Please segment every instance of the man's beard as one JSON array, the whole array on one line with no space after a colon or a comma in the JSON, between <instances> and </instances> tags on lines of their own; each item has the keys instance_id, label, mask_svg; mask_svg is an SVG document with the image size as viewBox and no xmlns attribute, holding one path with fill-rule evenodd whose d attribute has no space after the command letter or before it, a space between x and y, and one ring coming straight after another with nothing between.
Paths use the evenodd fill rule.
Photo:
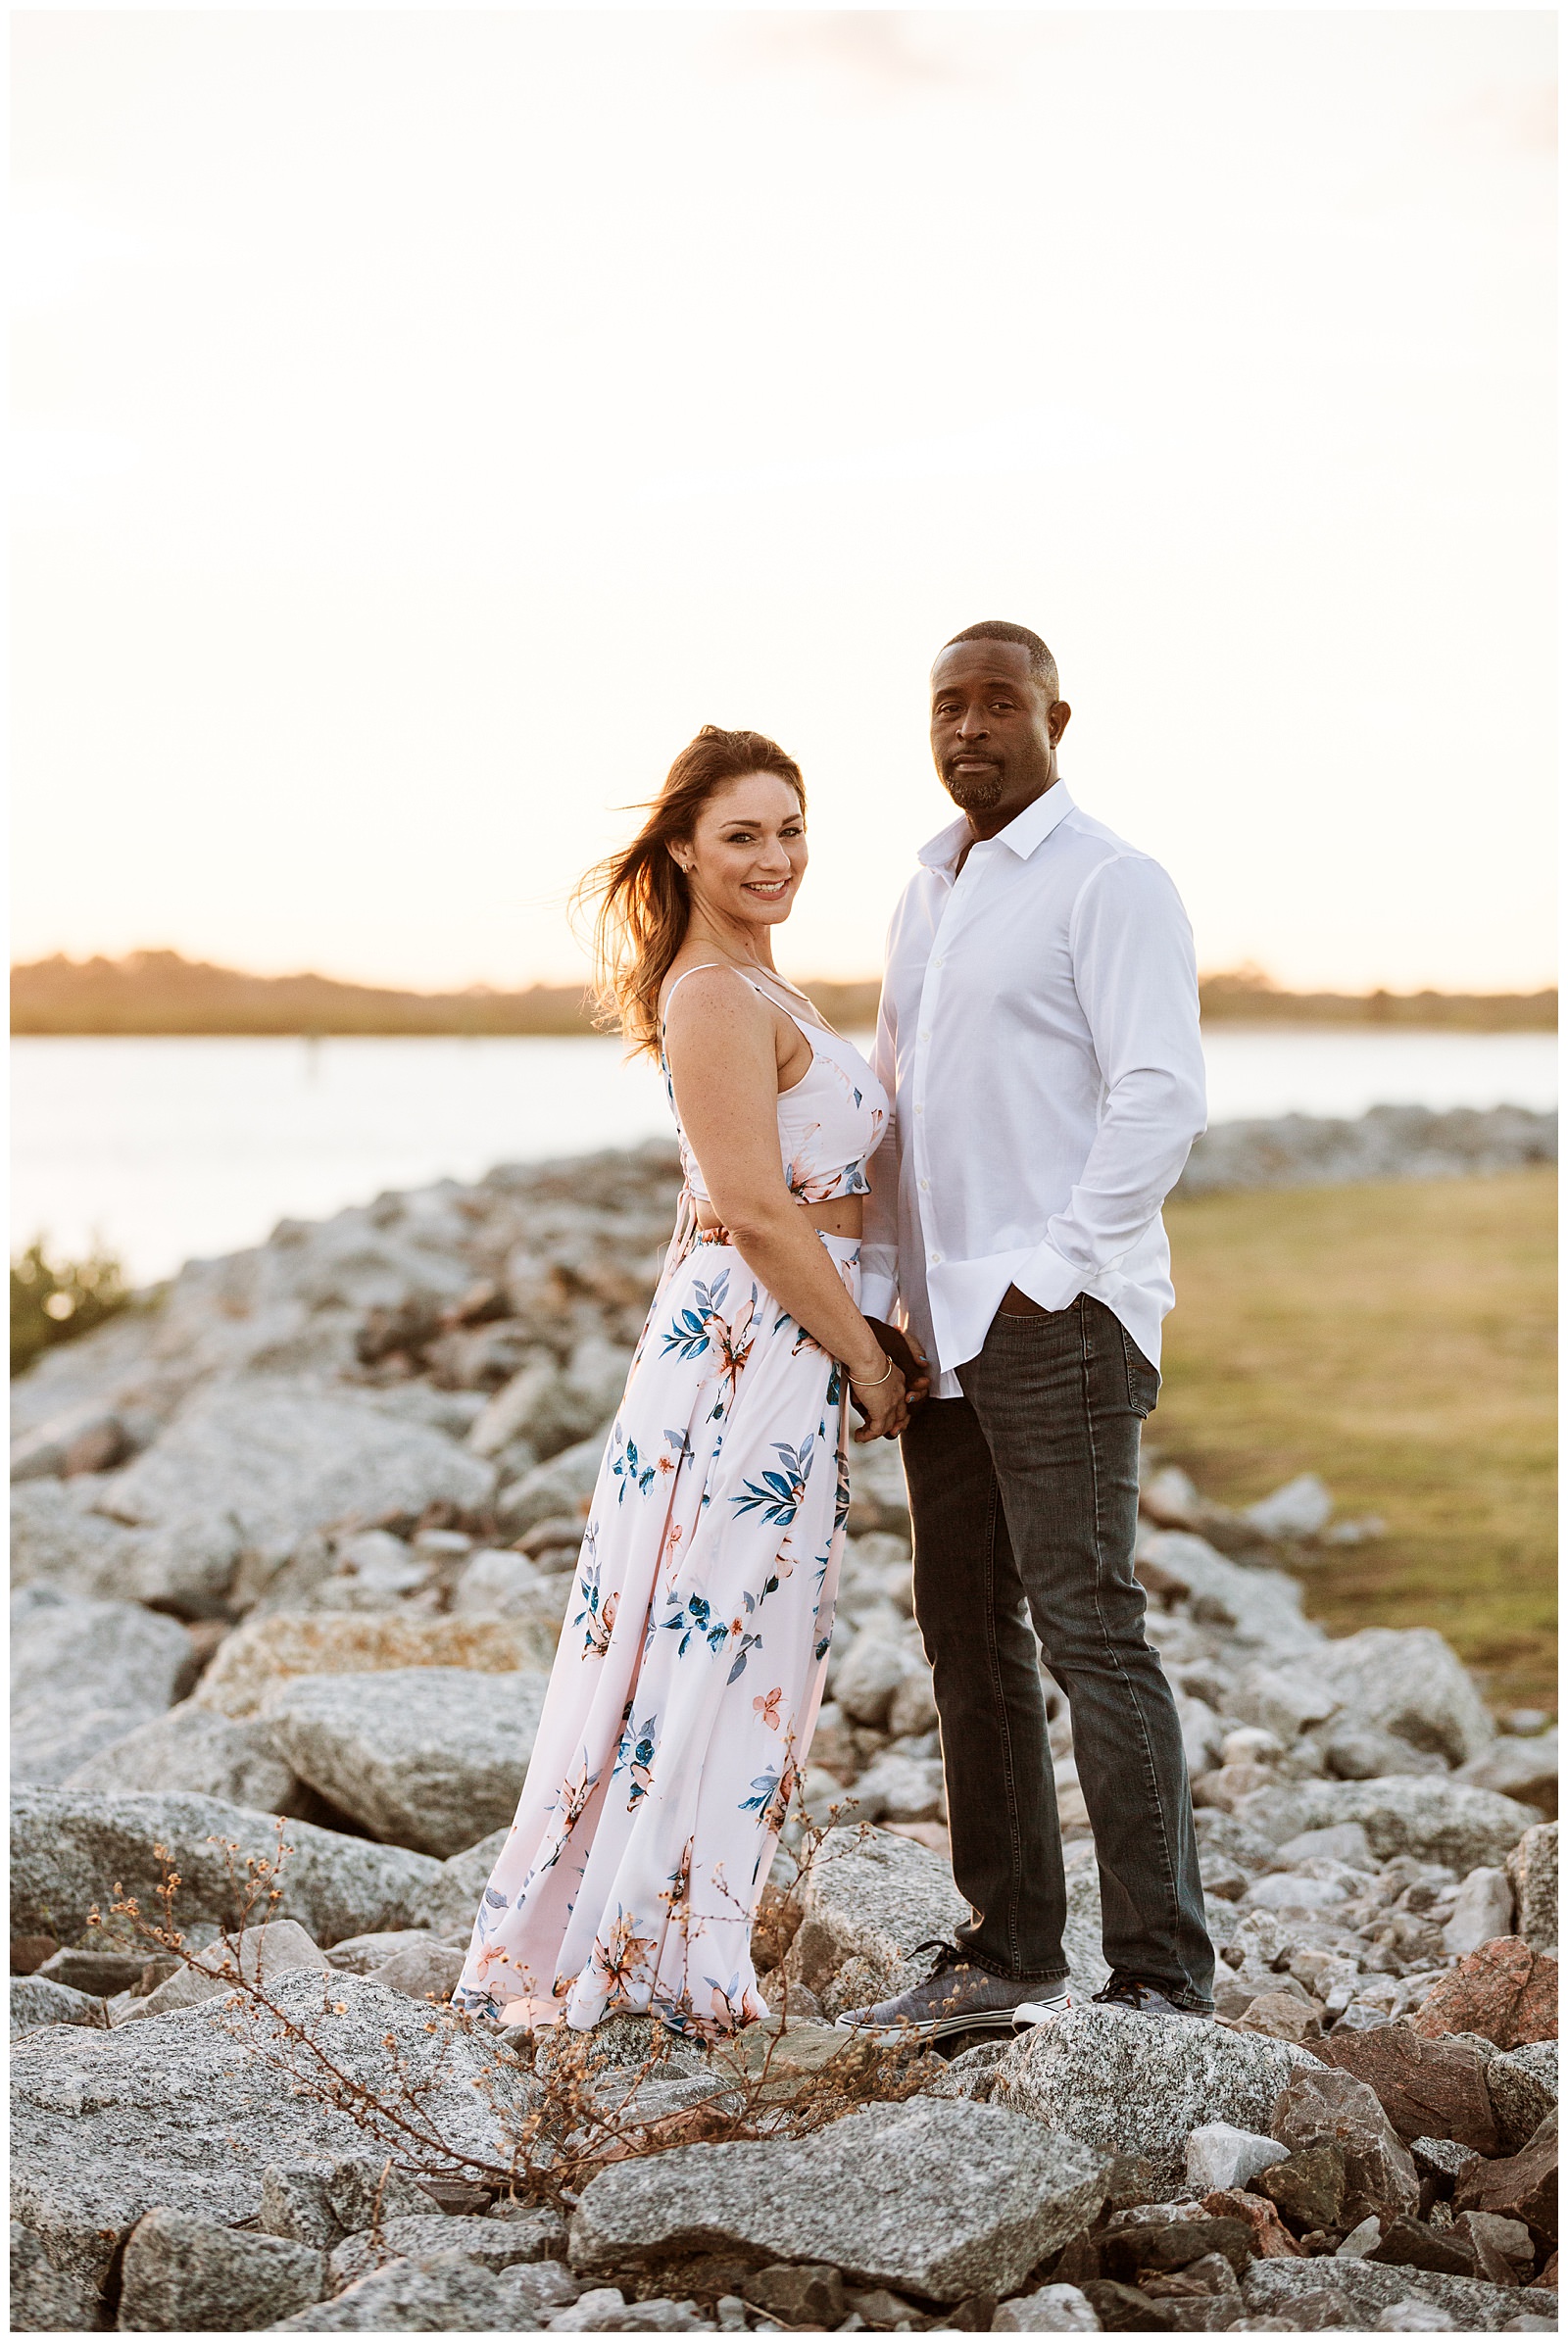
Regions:
<instances>
[{"instance_id":1,"label":"man's beard","mask_svg":"<svg viewBox=\"0 0 1568 2342\"><path fill-rule=\"evenodd\" d=\"M967 810L989 810L999 804L1004 794L1004 778L1001 768L993 768L987 775L944 773L944 784L952 800L961 808Z\"/></svg>"}]
</instances>

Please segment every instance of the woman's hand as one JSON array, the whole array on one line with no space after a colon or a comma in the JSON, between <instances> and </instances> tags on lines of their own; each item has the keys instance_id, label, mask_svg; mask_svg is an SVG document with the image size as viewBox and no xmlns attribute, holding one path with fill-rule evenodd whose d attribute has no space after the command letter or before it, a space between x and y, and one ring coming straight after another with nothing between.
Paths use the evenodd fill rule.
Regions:
<instances>
[{"instance_id":1,"label":"woman's hand","mask_svg":"<svg viewBox=\"0 0 1568 2342\"><path fill-rule=\"evenodd\" d=\"M853 1435L857 1443L868 1443L875 1439L899 1436L907 1426L908 1414L904 1376L896 1362L884 1356L881 1365L862 1378L847 1372L852 1401L864 1419L863 1427Z\"/></svg>"},{"instance_id":2,"label":"woman's hand","mask_svg":"<svg viewBox=\"0 0 1568 2342\"><path fill-rule=\"evenodd\" d=\"M921 1345L909 1328L899 1329L879 1320L866 1320L887 1353L898 1366L904 1378L906 1401L910 1409L929 1395L931 1381L929 1365Z\"/></svg>"}]
</instances>

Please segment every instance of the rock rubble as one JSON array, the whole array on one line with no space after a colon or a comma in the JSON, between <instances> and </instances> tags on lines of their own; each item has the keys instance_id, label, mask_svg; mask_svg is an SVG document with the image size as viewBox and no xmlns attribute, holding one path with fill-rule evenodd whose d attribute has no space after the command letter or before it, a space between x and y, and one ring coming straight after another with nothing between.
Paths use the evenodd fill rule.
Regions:
<instances>
[{"instance_id":1,"label":"rock rubble","mask_svg":"<svg viewBox=\"0 0 1568 2342\"><path fill-rule=\"evenodd\" d=\"M13 1620L14 2318L19 2329L739 2331L828 2318L845 2330L1528 2330L1555 2317L1556 1744L1542 1716L1500 1732L1446 1643L1426 1629L1331 1637L1305 1619L1290 1561L1305 1541L1368 1536L1309 1475L1240 1516L1207 1503L1180 1472L1149 1472L1137 1565L1189 1750L1209 1926L1220 1953L1213 2025L1162 2024L1093 2003L1034 2034L949 2043L896 2093L797 2135L780 2110L861 2053L830 2021L922 1973L915 1947L958 1926L930 1674L912 1614L907 1506L896 1448L852 1451L850 1530L824 1706L756 1938L771 2018L725 2068L689 2044L642 2082L650 2028L628 2019L600 2027L601 2077L628 2067L640 2120L692 2125L767 2069L758 2133L607 2163L566 2210L479 2179L557 2082L563 2050L481 2035L444 2006L526 1765L595 1469L671 1221L673 1157L657 1147L397 1195L224 1260L192 1263L156 1301L49 1355L18 1383ZM247 1869L270 1861L289 1850L267 1934L240 1946L241 1969L339 2070L392 2095L399 2061L470 2175L360 2129L223 1976L219 1931L242 1921ZM1064 1700L1043 1672L1068 1878L1067 1958L1082 1995L1103 1983L1097 1873ZM170 1864L194 1968L155 1953L112 1901L151 1906ZM1243 1170L1338 1173L1353 1148L1226 1138ZM1358 1147L1525 1146L1529 1130L1408 1131L1369 1118Z\"/></svg>"}]
</instances>

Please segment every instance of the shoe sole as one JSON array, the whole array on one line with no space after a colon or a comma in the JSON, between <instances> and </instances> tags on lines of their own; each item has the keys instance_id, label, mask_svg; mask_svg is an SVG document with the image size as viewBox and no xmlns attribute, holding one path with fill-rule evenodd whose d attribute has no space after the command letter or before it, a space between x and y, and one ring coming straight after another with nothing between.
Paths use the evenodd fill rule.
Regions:
<instances>
[{"instance_id":1,"label":"shoe sole","mask_svg":"<svg viewBox=\"0 0 1568 2342\"><path fill-rule=\"evenodd\" d=\"M1082 2004L1069 2002L1057 2007L1028 2003L1020 2004L1013 2013L1012 2023L1015 2030L1022 2031L1058 2022Z\"/></svg>"},{"instance_id":2,"label":"shoe sole","mask_svg":"<svg viewBox=\"0 0 1568 2342\"><path fill-rule=\"evenodd\" d=\"M851 2024L840 2018L834 2027L850 2034L866 2034L894 2040L938 2039L957 2033L980 2030L1003 2030L1010 2032L1014 2029L1014 2011L1008 2010L961 2016L952 2016L918 2023L908 2020L896 2021L890 2025Z\"/></svg>"}]
</instances>

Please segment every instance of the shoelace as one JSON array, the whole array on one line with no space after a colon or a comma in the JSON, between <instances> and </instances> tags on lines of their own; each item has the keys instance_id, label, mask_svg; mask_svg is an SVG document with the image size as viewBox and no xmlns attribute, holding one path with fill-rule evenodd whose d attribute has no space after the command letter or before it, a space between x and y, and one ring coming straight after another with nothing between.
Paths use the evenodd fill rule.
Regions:
<instances>
[{"instance_id":1,"label":"shoelace","mask_svg":"<svg viewBox=\"0 0 1568 2342\"><path fill-rule=\"evenodd\" d=\"M956 1944L942 1939L927 1939L913 1947L908 1957L917 1958L928 1951L935 1955L928 1981L952 1968L967 1965L963 1954Z\"/></svg>"},{"instance_id":2,"label":"shoelace","mask_svg":"<svg viewBox=\"0 0 1568 2342\"><path fill-rule=\"evenodd\" d=\"M1096 2003L1125 2005L1138 2010L1148 1995L1161 1989L1131 1976L1113 1975L1106 1986L1092 1996Z\"/></svg>"}]
</instances>

